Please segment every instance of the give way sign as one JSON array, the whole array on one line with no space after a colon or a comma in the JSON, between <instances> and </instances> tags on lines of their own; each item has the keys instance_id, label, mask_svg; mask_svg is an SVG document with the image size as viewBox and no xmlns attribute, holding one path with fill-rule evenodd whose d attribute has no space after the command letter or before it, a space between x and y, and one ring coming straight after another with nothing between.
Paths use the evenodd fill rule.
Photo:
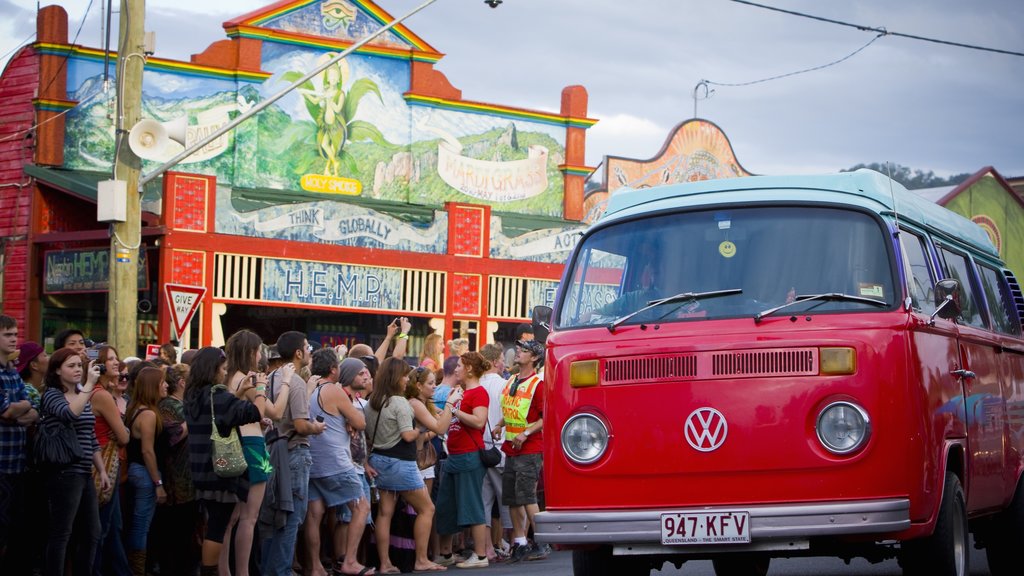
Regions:
<instances>
[{"instance_id":1,"label":"give way sign","mask_svg":"<svg viewBox=\"0 0 1024 576\"><path fill-rule=\"evenodd\" d=\"M173 284L165 284L165 293L171 315L175 336L180 341L206 292L206 288L201 286L193 286Z\"/></svg>"}]
</instances>

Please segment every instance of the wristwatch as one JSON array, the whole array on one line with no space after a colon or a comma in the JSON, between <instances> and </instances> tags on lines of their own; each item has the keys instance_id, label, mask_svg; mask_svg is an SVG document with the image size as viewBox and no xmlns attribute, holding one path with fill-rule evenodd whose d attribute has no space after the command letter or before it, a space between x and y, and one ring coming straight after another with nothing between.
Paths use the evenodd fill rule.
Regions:
<instances>
[{"instance_id":1,"label":"wristwatch","mask_svg":"<svg viewBox=\"0 0 1024 576\"><path fill-rule=\"evenodd\" d=\"M524 436L529 437L531 433L531 430L527 428L523 432Z\"/></svg>"},{"instance_id":2,"label":"wristwatch","mask_svg":"<svg viewBox=\"0 0 1024 576\"><path fill-rule=\"evenodd\" d=\"M158 480L154 482L153 481L154 487L159 487L163 486L163 484L162 480Z\"/></svg>"}]
</instances>

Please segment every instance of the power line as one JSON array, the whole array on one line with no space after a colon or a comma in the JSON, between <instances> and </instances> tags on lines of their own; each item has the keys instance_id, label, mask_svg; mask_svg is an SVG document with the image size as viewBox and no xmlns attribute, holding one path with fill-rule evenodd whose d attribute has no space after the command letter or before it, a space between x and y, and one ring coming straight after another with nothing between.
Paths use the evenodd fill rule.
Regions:
<instances>
[{"instance_id":1,"label":"power line","mask_svg":"<svg viewBox=\"0 0 1024 576\"><path fill-rule=\"evenodd\" d=\"M884 33L880 33L865 44L849 54L839 59L829 63L801 70L743 83L721 83L703 79L700 84L714 85L726 87L738 87L751 85L788 77L796 75L819 70L839 64L860 52L885 35Z\"/></svg>"},{"instance_id":2,"label":"power line","mask_svg":"<svg viewBox=\"0 0 1024 576\"><path fill-rule=\"evenodd\" d=\"M35 37L35 31L19 43L13 48L4 54L0 56L0 62L4 61L16 51L25 46L31 39Z\"/></svg>"},{"instance_id":3,"label":"power line","mask_svg":"<svg viewBox=\"0 0 1024 576\"><path fill-rule=\"evenodd\" d=\"M875 32L881 35L887 35L951 46L1008 55L1024 57L1024 53L957 42L897 32L889 31L884 28L862 25L823 17L761 4L747 0L730 0L733 2L796 16L853 28L863 31Z\"/></svg>"}]
</instances>

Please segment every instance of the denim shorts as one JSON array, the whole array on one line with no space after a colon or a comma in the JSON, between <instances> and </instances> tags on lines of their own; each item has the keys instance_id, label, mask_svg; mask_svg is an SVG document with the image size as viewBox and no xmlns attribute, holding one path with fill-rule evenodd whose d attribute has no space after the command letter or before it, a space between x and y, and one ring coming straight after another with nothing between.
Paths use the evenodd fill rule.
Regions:
<instances>
[{"instance_id":1,"label":"denim shorts","mask_svg":"<svg viewBox=\"0 0 1024 576\"><path fill-rule=\"evenodd\" d=\"M378 454L370 454L369 463L378 473L376 483L379 489L401 492L415 490L426 486L414 460L403 460Z\"/></svg>"},{"instance_id":2,"label":"denim shorts","mask_svg":"<svg viewBox=\"0 0 1024 576\"><path fill-rule=\"evenodd\" d=\"M352 512L350 507L346 506L343 506L338 509L337 517L343 523L350 523L352 518ZM368 482L365 473L360 473L357 469L356 473L360 478L362 482L364 496L369 502L371 496L369 483ZM372 515L367 516L366 524L368 525L372 523Z\"/></svg>"},{"instance_id":3,"label":"denim shorts","mask_svg":"<svg viewBox=\"0 0 1024 576\"><path fill-rule=\"evenodd\" d=\"M355 470L349 471L332 476L320 478L311 478L309 482L309 501L323 500L327 508L334 508L360 499L364 497L363 487L358 474Z\"/></svg>"}]
</instances>

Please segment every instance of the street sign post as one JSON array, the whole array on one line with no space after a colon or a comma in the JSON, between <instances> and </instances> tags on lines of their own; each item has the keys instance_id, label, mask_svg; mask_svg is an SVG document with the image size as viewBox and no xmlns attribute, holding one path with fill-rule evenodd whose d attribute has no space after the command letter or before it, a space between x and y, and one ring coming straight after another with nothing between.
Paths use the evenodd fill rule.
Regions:
<instances>
[{"instance_id":1,"label":"street sign post","mask_svg":"<svg viewBox=\"0 0 1024 576\"><path fill-rule=\"evenodd\" d=\"M193 286L173 284L165 284L165 293L170 311L175 336L180 341L206 292L206 288L201 286Z\"/></svg>"}]
</instances>

